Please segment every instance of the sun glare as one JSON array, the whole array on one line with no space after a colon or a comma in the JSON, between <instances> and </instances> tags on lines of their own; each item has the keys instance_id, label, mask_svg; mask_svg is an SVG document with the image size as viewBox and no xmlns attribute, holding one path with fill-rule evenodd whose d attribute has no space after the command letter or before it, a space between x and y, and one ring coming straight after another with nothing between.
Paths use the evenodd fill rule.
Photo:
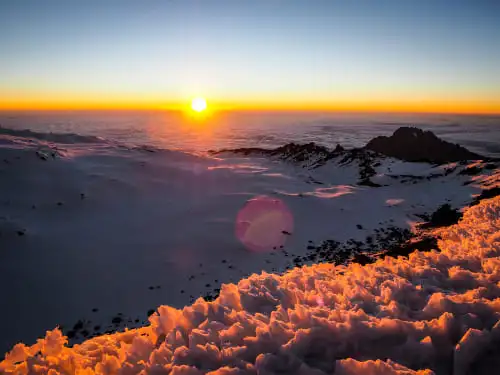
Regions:
<instances>
[{"instance_id":1,"label":"sun glare","mask_svg":"<svg viewBox=\"0 0 500 375\"><path fill-rule=\"evenodd\" d=\"M200 97L199 97L192 99L191 106L192 110L196 112L203 112L207 107L207 103L205 99Z\"/></svg>"}]
</instances>

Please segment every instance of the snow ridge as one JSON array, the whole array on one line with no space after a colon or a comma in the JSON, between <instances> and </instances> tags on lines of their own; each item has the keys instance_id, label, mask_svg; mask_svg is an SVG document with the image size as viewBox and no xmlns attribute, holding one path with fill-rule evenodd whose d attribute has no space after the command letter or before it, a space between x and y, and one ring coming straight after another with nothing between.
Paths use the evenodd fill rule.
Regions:
<instances>
[{"instance_id":1,"label":"snow ridge","mask_svg":"<svg viewBox=\"0 0 500 375\"><path fill-rule=\"evenodd\" d=\"M0 135L5 136L19 137L26 138L51 142L55 142L64 144L85 143L97 143L104 142L104 139L96 136L75 134L73 133L55 133L37 132L26 129L21 130L17 129L11 129L0 126Z\"/></svg>"}]
</instances>

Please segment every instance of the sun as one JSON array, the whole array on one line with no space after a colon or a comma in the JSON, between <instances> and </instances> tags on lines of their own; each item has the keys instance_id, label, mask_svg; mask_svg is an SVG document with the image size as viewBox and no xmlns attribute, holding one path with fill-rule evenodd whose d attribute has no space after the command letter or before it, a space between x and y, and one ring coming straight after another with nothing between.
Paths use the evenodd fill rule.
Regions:
<instances>
[{"instance_id":1,"label":"sun","mask_svg":"<svg viewBox=\"0 0 500 375\"><path fill-rule=\"evenodd\" d=\"M196 97L198 98L194 98L191 102L191 107L193 111L198 112L203 112L207 107L207 103L205 99L201 97Z\"/></svg>"}]
</instances>

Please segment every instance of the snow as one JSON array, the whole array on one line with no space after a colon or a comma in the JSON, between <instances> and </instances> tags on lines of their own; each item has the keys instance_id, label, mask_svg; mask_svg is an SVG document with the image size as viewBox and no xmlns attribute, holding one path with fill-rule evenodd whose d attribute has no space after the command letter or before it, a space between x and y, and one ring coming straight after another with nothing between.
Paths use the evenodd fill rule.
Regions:
<instances>
[{"instance_id":1,"label":"snow","mask_svg":"<svg viewBox=\"0 0 500 375\"><path fill-rule=\"evenodd\" d=\"M45 338L30 346L17 344L0 364L0 368L5 374L37 373L64 374L158 374L162 373L201 374L413 374L479 374L469 371L487 352L488 345L500 341L500 196L467 209L460 223L438 231L440 251L414 252L407 258L386 258L365 266L354 264L343 266L320 264L294 269L282 275L265 273L255 274L234 284L223 284L220 297L211 303L200 299L181 310L161 305L149 319L149 326L94 338L69 348L59 330L48 331Z\"/></svg>"},{"instance_id":2,"label":"snow","mask_svg":"<svg viewBox=\"0 0 500 375\"><path fill-rule=\"evenodd\" d=\"M99 139L71 137L40 137L35 133L14 133L0 136L0 293L5 303L0 312L0 350L7 351L17 342L32 343L47 330L63 324L65 333L81 319L84 329L100 335L72 348L63 347L65 340L56 330L32 349L18 345L2 364L6 369L41 350L41 374L51 366L61 372L64 366L87 367L96 373L111 373L118 367L126 373L154 361L149 373L160 373L159 364L176 367L175 372L200 373L188 366L201 364L220 373L235 373L235 367L261 373L282 371L312 373L312 362L321 364L313 371L336 372L401 373L401 366L438 371L432 344L436 339L444 350L453 350L463 335L457 322L443 312L464 309L477 298L490 301L496 294L498 263L488 249L498 245L493 235L483 247L483 258L471 258L480 248L466 242L460 245L472 252L456 264L442 254L412 255L406 266L388 258L373 265L337 267L328 264L295 269L281 276L293 257L305 255L310 242L364 240L376 230L393 226L406 229L421 220L416 214L433 212L441 203L463 208L482 189L498 186L498 170L485 170L476 176L460 175L462 164L449 174L444 167L382 159L372 180L385 186L375 188L358 185L359 162L343 163L337 158L315 169L313 163L291 163L265 157L229 155L215 157L141 147L126 147ZM280 203L294 218L277 215L258 223L250 233L260 234L265 226L288 232L264 238L266 251L255 251L237 236L237 214L255 198L265 196ZM462 320L491 339L490 331L495 323L496 304L483 302ZM153 325L107 336L103 332L143 326L149 309L168 303L150 318ZM213 304L193 299L220 287L220 298ZM448 363L473 364L479 354L447 357ZM450 344L434 331L452 329L462 335ZM401 334L389 337L387 351L375 344L396 328ZM398 175L424 176L423 179L393 178ZM405 358L411 347L420 359ZM170 346L156 344L163 333ZM476 226L486 230L496 222L492 221ZM85 340L81 336L69 339L71 345ZM118 325L109 323L119 313ZM474 293L461 292L472 285ZM286 226L275 225L285 217ZM435 268L426 267L430 262L438 262ZM38 359L28 359L31 367ZM422 328L435 320L431 328Z\"/></svg>"}]
</instances>

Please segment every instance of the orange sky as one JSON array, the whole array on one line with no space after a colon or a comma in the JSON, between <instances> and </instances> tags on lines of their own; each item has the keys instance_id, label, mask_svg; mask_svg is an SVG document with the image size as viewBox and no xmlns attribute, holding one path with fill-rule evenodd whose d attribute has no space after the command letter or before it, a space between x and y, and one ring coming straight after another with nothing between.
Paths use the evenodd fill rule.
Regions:
<instances>
[{"instance_id":1,"label":"orange sky","mask_svg":"<svg viewBox=\"0 0 500 375\"><path fill-rule=\"evenodd\" d=\"M424 100L379 101L375 100L355 101L334 101L330 102L324 101L255 101L233 102L212 100L206 97L210 111L215 112L222 110L264 110L331 111L376 112L402 112L435 113L478 114L500 114L500 101L477 101L472 100L450 101ZM155 100L130 100L112 101L85 99L76 100L71 98L64 100L47 100L34 98L30 100L9 100L5 98L0 103L0 110L94 110L99 109L104 110L108 109L153 110L163 109L170 110L181 110L189 108L189 99L184 102L171 102Z\"/></svg>"}]
</instances>

